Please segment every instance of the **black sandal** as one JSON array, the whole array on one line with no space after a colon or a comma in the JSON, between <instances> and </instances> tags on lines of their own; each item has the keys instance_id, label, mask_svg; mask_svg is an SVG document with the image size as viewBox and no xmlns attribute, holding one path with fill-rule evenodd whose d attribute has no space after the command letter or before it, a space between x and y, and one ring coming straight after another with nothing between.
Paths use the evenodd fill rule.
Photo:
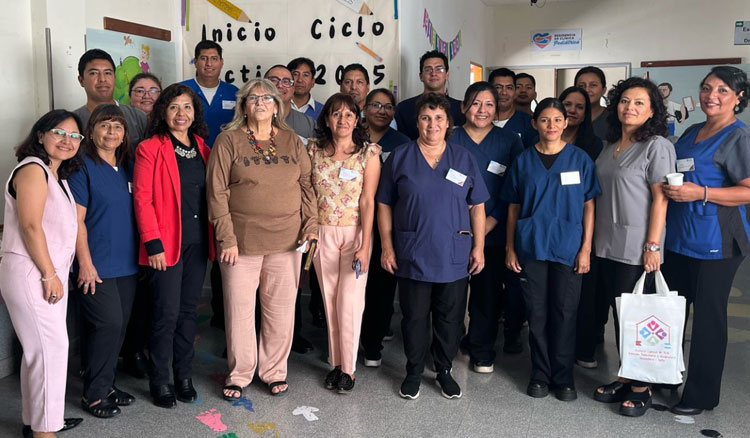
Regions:
<instances>
[{"instance_id":1,"label":"black sandal","mask_svg":"<svg viewBox=\"0 0 750 438\"><path fill-rule=\"evenodd\" d=\"M650 388L646 388L646 390L641 392L629 392L620 405L619 412L621 415L631 417L639 417L645 414L652 404L652 393ZM627 407L622 404L628 401L635 405L632 407Z\"/></svg>"},{"instance_id":2,"label":"black sandal","mask_svg":"<svg viewBox=\"0 0 750 438\"><path fill-rule=\"evenodd\" d=\"M272 396L280 397L285 395L287 394L289 389L288 382L284 380L285 381L278 381L268 384L269 390ZM288 386L284 389L276 392L273 391L277 386L287 385Z\"/></svg>"},{"instance_id":3,"label":"black sandal","mask_svg":"<svg viewBox=\"0 0 750 438\"><path fill-rule=\"evenodd\" d=\"M113 386L110 391L107 397L118 406L128 406L134 403L136 399L134 396L124 391L118 389L117 387Z\"/></svg>"},{"instance_id":4,"label":"black sandal","mask_svg":"<svg viewBox=\"0 0 750 438\"><path fill-rule=\"evenodd\" d=\"M605 403L623 402L625 396L631 391L631 384L627 382L614 381L614 382L598 387L594 392L593 398L597 401ZM602 388L602 392L598 391Z\"/></svg>"},{"instance_id":5,"label":"black sandal","mask_svg":"<svg viewBox=\"0 0 750 438\"><path fill-rule=\"evenodd\" d=\"M61 432L69 430L79 425L83 420L82 418L64 418L64 427L57 432ZM25 438L31 438L33 434L30 425L24 425L22 429L22 436Z\"/></svg>"},{"instance_id":6,"label":"black sandal","mask_svg":"<svg viewBox=\"0 0 750 438\"><path fill-rule=\"evenodd\" d=\"M81 405L84 410L94 416L100 418L111 418L121 413L121 411L114 401L108 398L103 398L97 403L93 405L87 402L85 398L81 398Z\"/></svg>"},{"instance_id":7,"label":"black sandal","mask_svg":"<svg viewBox=\"0 0 750 438\"><path fill-rule=\"evenodd\" d=\"M226 385L223 387L222 394L224 400L232 402L236 401L240 399L242 395L242 389L240 386L234 385ZM234 391L239 392L239 396L235 397L226 394L224 391Z\"/></svg>"}]
</instances>

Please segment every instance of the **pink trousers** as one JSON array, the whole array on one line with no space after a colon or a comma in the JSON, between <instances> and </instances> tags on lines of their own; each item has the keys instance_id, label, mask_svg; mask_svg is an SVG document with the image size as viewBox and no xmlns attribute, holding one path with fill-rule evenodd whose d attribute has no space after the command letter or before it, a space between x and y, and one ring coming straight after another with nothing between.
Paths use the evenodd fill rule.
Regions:
<instances>
[{"instance_id":1,"label":"pink trousers","mask_svg":"<svg viewBox=\"0 0 750 438\"><path fill-rule=\"evenodd\" d=\"M44 300L40 271L30 258L6 252L0 265L0 291L5 302L12 322L23 349L23 355L20 372L23 423L31 426L32 430L38 432L53 432L63 428L68 355L68 338L66 320L68 297L67 267L57 271L64 288L64 296L60 301L53 305Z\"/></svg>"},{"instance_id":2,"label":"pink trousers","mask_svg":"<svg viewBox=\"0 0 750 438\"><path fill-rule=\"evenodd\" d=\"M257 366L259 376L262 381L269 383L286 380L287 372L287 361L291 348L294 324L295 306L302 254L294 251L276 254L255 256L240 255L235 266L220 263L223 282L229 374L226 380L226 385L247 386L252 380ZM260 345L256 342L255 318L256 292L258 287L261 310L261 331L259 339Z\"/></svg>"},{"instance_id":3,"label":"pink trousers","mask_svg":"<svg viewBox=\"0 0 750 438\"><path fill-rule=\"evenodd\" d=\"M365 288L367 281L367 274L361 274L357 279L352 266L354 256L362 242L361 226L347 226L343 227L319 225L318 253L314 260L316 270L324 300L329 340L329 359L332 366L340 366L343 372L353 376L355 371L362 317L365 303Z\"/></svg>"}]
</instances>

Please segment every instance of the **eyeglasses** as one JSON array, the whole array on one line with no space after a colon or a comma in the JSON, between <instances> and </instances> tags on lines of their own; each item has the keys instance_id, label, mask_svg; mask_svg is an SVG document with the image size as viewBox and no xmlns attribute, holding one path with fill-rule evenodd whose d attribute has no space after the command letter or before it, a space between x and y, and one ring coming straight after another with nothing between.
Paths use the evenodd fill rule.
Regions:
<instances>
[{"instance_id":1,"label":"eyeglasses","mask_svg":"<svg viewBox=\"0 0 750 438\"><path fill-rule=\"evenodd\" d=\"M265 103L270 103L274 101L275 100L273 95L268 94L262 95L257 95L251 94L247 96L247 102L252 103L250 104L255 104L261 101Z\"/></svg>"},{"instance_id":2,"label":"eyeglasses","mask_svg":"<svg viewBox=\"0 0 750 438\"><path fill-rule=\"evenodd\" d=\"M56 128L49 130L58 140L62 140L69 137L72 142L76 142L80 143L84 138L83 134L75 133L69 133L63 129Z\"/></svg>"},{"instance_id":3,"label":"eyeglasses","mask_svg":"<svg viewBox=\"0 0 750 438\"><path fill-rule=\"evenodd\" d=\"M388 112L393 111L395 107L391 104L383 104L379 102L372 102L368 104L366 104L375 110L378 111L382 109L383 109Z\"/></svg>"},{"instance_id":4,"label":"eyeglasses","mask_svg":"<svg viewBox=\"0 0 750 438\"><path fill-rule=\"evenodd\" d=\"M160 94L161 90L156 88L151 88L147 90L144 88L134 88L132 91L133 94L139 97L143 97L146 93L150 94L152 96L157 96Z\"/></svg>"},{"instance_id":5,"label":"eyeglasses","mask_svg":"<svg viewBox=\"0 0 750 438\"><path fill-rule=\"evenodd\" d=\"M285 87L289 87L294 85L294 81L292 79L286 78L281 78L274 76L269 76L267 79L274 83L275 85L279 85L280 82L282 84L281 85Z\"/></svg>"},{"instance_id":6,"label":"eyeglasses","mask_svg":"<svg viewBox=\"0 0 750 438\"><path fill-rule=\"evenodd\" d=\"M430 66L426 66L428 67L424 67L422 71L427 74L431 74L434 72L440 73L444 73L447 71L446 67L442 66L438 66L434 68Z\"/></svg>"}]
</instances>

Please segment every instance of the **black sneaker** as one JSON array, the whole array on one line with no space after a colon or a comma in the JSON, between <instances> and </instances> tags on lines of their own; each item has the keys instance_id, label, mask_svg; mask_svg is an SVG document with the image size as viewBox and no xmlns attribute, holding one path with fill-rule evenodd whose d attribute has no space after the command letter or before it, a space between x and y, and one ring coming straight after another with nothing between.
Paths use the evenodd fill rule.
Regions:
<instances>
[{"instance_id":1,"label":"black sneaker","mask_svg":"<svg viewBox=\"0 0 750 438\"><path fill-rule=\"evenodd\" d=\"M326 376L325 381L324 380L326 389L332 390L336 388L338 385L340 377L342 374L340 368L335 368L329 372Z\"/></svg>"},{"instance_id":2,"label":"black sneaker","mask_svg":"<svg viewBox=\"0 0 750 438\"><path fill-rule=\"evenodd\" d=\"M438 371L436 379L437 383L441 389L441 393L444 397L449 399L458 398L462 397L462 392L460 387L457 383L452 377L449 368L444 370Z\"/></svg>"},{"instance_id":3,"label":"black sneaker","mask_svg":"<svg viewBox=\"0 0 750 438\"><path fill-rule=\"evenodd\" d=\"M350 394L353 389L355 384L355 380L349 375L345 373L341 372L337 387L338 393L341 394Z\"/></svg>"},{"instance_id":4,"label":"black sneaker","mask_svg":"<svg viewBox=\"0 0 750 438\"><path fill-rule=\"evenodd\" d=\"M399 395L403 398L413 400L419 397L420 393L419 389L421 381L421 377L417 375L407 375L402 383L400 388Z\"/></svg>"}]
</instances>

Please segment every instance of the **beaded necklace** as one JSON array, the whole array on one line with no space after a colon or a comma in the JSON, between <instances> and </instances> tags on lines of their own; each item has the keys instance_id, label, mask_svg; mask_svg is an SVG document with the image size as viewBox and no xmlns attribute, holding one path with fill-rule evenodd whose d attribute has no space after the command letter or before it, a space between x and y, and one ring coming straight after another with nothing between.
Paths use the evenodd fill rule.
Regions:
<instances>
[{"instance_id":1,"label":"beaded necklace","mask_svg":"<svg viewBox=\"0 0 750 438\"><path fill-rule=\"evenodd\" d=\"M253 147L255 152L259 155L267 162L271 161L272 157L276 157L276 145L274 139L275 133L272 126L271 128L270 137L270 144L267 150L262 149L259 143L255 137L253 131L248 127L246 132L247 134L249 144Z\"/></svg>"}]
</instances>

